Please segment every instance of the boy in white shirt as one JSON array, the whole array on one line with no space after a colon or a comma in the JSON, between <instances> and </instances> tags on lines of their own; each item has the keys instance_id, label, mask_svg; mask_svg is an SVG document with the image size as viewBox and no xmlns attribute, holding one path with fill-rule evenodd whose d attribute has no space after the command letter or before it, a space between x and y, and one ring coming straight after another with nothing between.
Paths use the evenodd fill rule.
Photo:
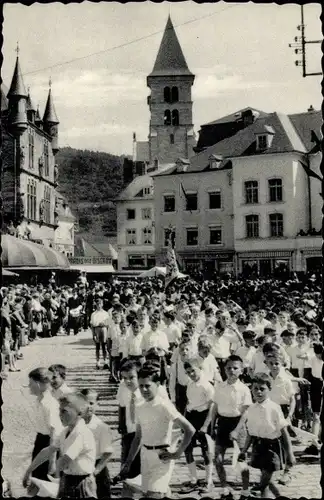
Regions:
<instances>
[{"instance_id":1,"label":"boy in white shirt","mask_svg":"<svg viewBox=\"0 0 324 500\"><path fill-rule=\"evenodd\" d=\"M242 379L245 383L249 383L250 379L249 370L250 370L254 354L256 353L256 346L255 348L256 340L256 335L255 331L251 330L246 330L242 333L245 345L238 348L235 354L241 358L243 362L243 374Z\"/></svg>"},{"instance_id":2,"label":"boy in white shirt","mask_svg":"<svg viewBox=\"0 0 324 500\"><path fill-rule=\"evenodd\" d=\"M192 424L196 431L185 451L185 455L190 475L190 481L184 485L184 489L180 493L189 493L197 489L198 485L196 464L193 455L193 449L199 441L206 470L206 482L204 486L200 488L202 492L207 493L211 491L213 486L212 479L212 452L206 436L206 431L201 430L205 425L213 399L214 389L201 369L201 360L195 358L184 363L185 370L190 380L187 387L187 396L188 402L185 415L187 420Z\"/></svg>"},{"instance_id":3,"label":"boy in white shirt","mask_svg":"<svg viewBox=\"0 0 324 500\"><path fill-rule=\"evenodd\" d=\"M167 495L175 460L179 458L187 447L195 431L192 425L179 413L171 402L158 395L159 380L160 376L154 369L145 368L139 371L138 375L140 391L144 400L143 404L136 407L136 433L127 458L121 473L123 477L127 476L134 458L141 447L141 466L142 490L145 496L154 499L161 499ZM175 451L169 451L172 437L172 430L174 426L179 427L183 432L183 438Z\"/></svg>"},{"instance_id":4,"label":"boy in white shirt","mask_svg":"<svg viewBox=\"0 0 324 500\"><path fill-rule=\"evenodd\" d=\"M198 341L198 355L201 361L201 369L204 375L211 384L214 385L218 382L221 382L222 380L218 364L215 358L211 353L212 345L210 339L206 336L201 336Z\"/></svg>"},{"instance_id":5,"label":"boy in white shirt","mask_svg":"<svg viewBox=\"0 0 324 500\"><path fill-rule=\"evenodd\" d=\"M139 324L138 320L134 319L130 325L130 330L127 336L127 339L125 343L125 347L124 356L129 358L135 361L143 362L144 358L143 350L142 346L143 342L143 336L141 330L140 324Z\"/></svg>"},{"instance_id":6,"label":"boy in white shirt","mask_svg":"<svg viewBox=\"0 0 324 500\"><path fill-rule=\"evenodd\" d=\"M287 423L284 417L280 406L272 401L269 396L272 384L270 376L264 373L254 375L252 383L252 391L255 402L246 411L244 418L247 429L247 436L245 444L238 458L239 463L246 461L246 454L252 443L252 455L250 465L253 468L261 470L260 487L262 497L268 497L267 490L269 488L271 492L276 498L280 496L280 492L272 480L273 472L283 469L282 456L282 442L284 448L287 464L291 467L295 462L289 435L287 429ZM243 484L243 490L241 494L241 499L250 497L249 486L249 471L246 469L244 474L242 474Z\"/></svg>"},{"instance_id":7,"label":"boy in white shirt","mask_svg":"<svg viewBox=\"0 0 324 500\"><path fill-rule=\"evenodd\" d=\"M152 315L149 321L150 327L152 329L143 336L142 345L143 354L145 354L150 348L155 347L162 349L166 354L169 349L169 342L167 337L164 331L159 329L159 319L156 315Z\"/></svg>"},{"instance_id":8,"label":"boy in white shirt","mask_svg":"<svg viewBox=\"0 0 324 500\"><path fill-rule=\"evenodd\" d=\"M87 409L83 417L88 427L93 433L96 445L96 464L94 472L97 488L97 498L110 498L110 477L108 469L108 463L113 451L111 435L111 430L107 424L97 417L96 413L99 397L97 392L90 389L83 389L81 392L88 404Z\"/></svg>"},{"instance_id":9,"label":"boy in white shirt","mask_svg":"<svg viewBox=\"0 0 324 500\"><path fill-rule=\"evenodd\" d=\"M109 325L108 332L108 350L110 354L110 369L111 373L110 378L110 382L115 383L119 381L119 365L121 361L119 351L120 353L120 328L121 316L119 312L114 310L112 313L112 321Z\"/></svg>"},{"instance_id":10,"label":"boy in white shirt","mask_svg":"<svg viewBox=\"0 0 324 500\"><path fill-rule=\"evenodd\" d=\"M180 413L184 414L187 402L186 392L189 379L184 369L184 362L188 360L193 355L190 349L191 345L189 340L185 340L183 339L178 348L175 349L171 358L171 363L169 375L169 386L170 398Z\"/></svg>"},{"instance_id":11,"label":"boy in white shirt","mask_svg":"<svg viewBox=\"0 0 324 500\"><path fill-rule=\"evenodd\" d=\"M215 456L215 464L222 490L221 499L226 500L233 500L233 494L229 491L224 464L224 456L227 449L233 446L231 434L239 423L242 415L245 411L252 403L250 391L248 387L239 380L243 370L243 364L242 359L235 355L231 355L228 359L225 366L225 370L227 378L226 381L218 383L215 388L214 397L214 401L209 416L205 424L205 428L211 420L211 429L216 441ZM217 417L217 432L214 431L216 419Z\"/></svg>"},{"instance_id":12,"label":"boy in white shirt","mask_svg":"<svg viewBox=\"0 0 324 500\"><path fill-rule=\"evenodd\" d=\"M52 375L51 385L52 387L52 393L54 397L58 400L63 397L67 394L74 392L72 388L68 387L65 381L66 375L66 366L59 364L54 364L49 367L49 371Z\"/></svg>"}]
</instances>

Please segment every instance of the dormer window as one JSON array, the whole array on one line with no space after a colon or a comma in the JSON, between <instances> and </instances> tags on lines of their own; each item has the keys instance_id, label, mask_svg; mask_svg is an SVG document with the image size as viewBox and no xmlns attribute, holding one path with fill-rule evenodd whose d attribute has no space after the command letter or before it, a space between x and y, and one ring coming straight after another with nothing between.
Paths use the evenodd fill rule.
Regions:
<instances>
[{"instance_id":1,"label":"dormer window","mask_svg":"<svg viewBox=\"0 0 324 500\"><path fill-rule=\"evenodd\" d=\"M256 135L256 143L257 151L264 151L270 148L271 146L274 134L275 133L273 127L266 125L264 125L262 130L258 131Z\"/></svg>"},{"instance_id":2,"label":"dormer window","mask_svg":"<svg viewBox=\"0 0 324 500\"><path fill-rule=\"evenodd\" d=\"M258 135L257 138L257 149L261 151L264 150L266 150L268 146L268 139L267 135Z\"/></svg>"},{"instance_id":3,"label":"dormer window","mask_svg":"<svg viewBox=\"0 0 324 500\"><path fill-rule=\"evenodd\" d=\"M145 189L144 187L144 196L147 196L151 194L151 189L150 187L146 187Z\"/></svg>"},{"instance_id":4,"label":"dormer window","mask_svg":"<svg viewBox=\"0 0 324 500\"><path fill-rule=\"evenodd\" d=\"M222 158L221 156L211 155L209 158L209 163L210 169L217 170L215 169L219 169L222 162Z\"/></svg>"}]
</instances>

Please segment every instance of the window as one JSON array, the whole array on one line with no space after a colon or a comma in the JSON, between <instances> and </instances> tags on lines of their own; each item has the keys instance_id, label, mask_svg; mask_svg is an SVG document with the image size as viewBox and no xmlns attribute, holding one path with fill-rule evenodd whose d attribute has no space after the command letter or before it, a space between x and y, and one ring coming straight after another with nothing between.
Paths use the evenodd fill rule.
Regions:
<instances>
[{"instance_id":1,"label":"window","mask_svg":"<svg viewBox=\"0 0 324 500\"><path fill-rule=\"evenodd\" d=\"M128 259L128 263L129 267L140 268L145 267L145 260L144 256L138 255L129 255Z\"/></svg>"},{"instance_id":2,"label":"window","mask_svg":"<svg viewBox=\"0 0 324 500\"><path fill-rule=\"evenodd\" d=\"M152 218L151 215L151 208L143 208L142 211L142 218L143 220L147 220Z\"/></svg>"},{"instance_id":3,"label":"window","mask_svg":"<svg viewBox=\"0 0 324 500\"><path fill-rule=\"evenodd\" d=\"M210 229L210 237L209 244L212 245L221 245L222 243L222 228L220 227L213 227L211 228Z\"/></svg>"},{"instance_id":4,"label":"window","mask_svg":"<svg viewBox=\"0 0 324 500\"><path fill-rule=\"evenodd\" d=\"M36 208L37 204L36 185L36 181L34 180L29 180L27 184L27 218L32 220L36 220Z\"/></svg>"},{"instance_id":5,"label":"window","mask_svg":"<svg viewBox=\"0 0 324 500\"><path fill-rule=\"evenodd\" d=\"M145 189L144 187L144 195L146 195L146 196L151 194L151 189L150 187L146 187Z\"/></svg>"},{"instance_id":6,"label":"window","mask_svg":"<svg viewBox=\"0 0 324 500\"><path fill-rule=\"evenodd\" d=\"M152 230L149 228L144 228L142 231L142 236L143 244L146 245L151 245L152 243Z\"/></svg>"},{"instance_id":7,"label":"window","mask_svg":"<svg viewBox=\"0 0 324 500\"><path fill-rule=\"evenodd\" d=\"M257 215L248 215L250 216L246 216L246 237L249 238L258 238L259 236L259 216Z\"/></svg>"},{"instance_id":8,"label":"window","mask_svg":"<svg viewBox=\"0 0 324 500\"><path fill-rule=\"evenodd\" d=\"M44 170L45 176L49 176L49 148L48 143L49 142L45 141L44 146Z\"/></svg>"},{"instance_id":9,"label":"window","mask_svg":"<svg viewBox=\"0 0 324 500\"><path fill-rule=\"evenodd\" d=\"M268 142L267 139L267 135L258 135L257 138L257 149L259 150L263 150L267 149Z\"/></svg>"},{"instance_id":10,"label":"window","mask_svg":"<svg viewBox=\"0 0 324 500\"><path fill-rule=\"evenodd\" d=\"M168 103L172 102L171 101L171 94L170 87L165 87L164 90L164 101Z\"/></svg>"},{"instance_id":11,"label":"window","mask_svg":"<svg viewBox=\"0 0 324 500\"><path fill-rule=\"evenodd\" d=\"M168 228L169 229L164 229L164 247L167 247L169 243L169 241L170 229Z\"/></svg>"},{"instance_id":12,"label":"window","mask_svg":"<svg viewBox=\"0 0 324 500\"><path fill-rule=\"evenodd\" d=\"M185 210L188 211L193 211L197 210L197 193L186 193L186 206Z\"/></svg>"},{"instance_id":13,"label":"window","mask_svg":"<svg viewBox=\"0 0 324 500\"><path fill-rule=\"evenodd\" d=\"M178 88L174 86L173 88L172 86L171 95L171 102L174 103L179 101L179 95Z\"/></svg>"},{"instance_id":14,"label":"window","mask_svg":"<svg viewBox=\"0 0 324 500\"><path fill-rule=\"evenodd\" d=\"M175 196L173 195L165 195L164 198L164 212L174 212L175 210Z\"/></svg>"},{"instance_id":15,"label":"window","mask_svg":"<svg viewBox=\"0 0 324 500\"><path fill-rule=\"evenodd\" d=\"M164 124L167 125L171 125L171 114L170 110L165 110L164 115Z\"/></svg>"},{"instance_id":16,"label":"window","mask_svg":"<svg viewBox=\"0 0 324 500\"><path fill-rule=\"evenodd\" d=\"M136 245L136 229L127 229L126 232L126 244L129 245Z\"/></svg>"},{"instance_id":17,"label":"window","mask_svg":"<svg viewBox=\"0 0 324 500\"><path fill-rule=\"evenodd\" d=\"M283 215L278 213L274 214L270 214L269 216L270 226L270 237L282 237L283 235Z\"/></svg>"},{"instance_id":18,"label":"window","mask_svg":"<svg viewBox=\"0 0 324 500\"><path fill-rule=\"evenodd\" d=\"M45 186L44 191L44 222L49 224L50 222L51 224L51 209L50 211L51 205L51 190L49 186Z\"/></svg>"},{"instance_id":19,"label":"window","mask_svg":"<svg viewBox=\"0 0 324 500\"><path fill-rule=\"evenodd\" d=\"M174 134L170 134L170 144L174 144Z\"/></svg>"},{"instance_id":20,"label":"window","mask_svg":"<svg viewBox=\"0 0 324 500\"><path fill-rule=\"evenodd\" d=\"M34 131L30 130L28 135L29 145L29 167L30 169L34 169L34 137L33 132Z\"/></svg>"},{"instance_id":21,"label":"window","mask_svg":"<svg viewBox=\"0 0 324 500\"><path fill-rule=\"evenodd\" d=\"M178 110L173 110L172 113L172 125L177 126L179 125L179 114Z\"/></svg>"},{"instance_id":22,"label":"window","mask_svg":"<svg viewBox=\"0 0 324 500\"><path fill-rule=\"evenodd\" d=\"M247 181L244 183L245 187L245 203L248 204L258 203L258 181Z\"/></svg>"},{"instance_id":23,"label":"window","mask_svg":"<svg viewBox=\"0 0 324 500\"><path fill-rule=\"evenodd\" d=\"M190 246L197 246L198 244L198 229L194 228L189 228L191 229L187 229L187 245Z\"/></svg>"},{"instance_id":24,"label":"window","mask_svg":"<svg viewBox=\"0 0 324 500\"><path fill-rule=\"evenodd\" d=\"M221 191L219 190L212 192L209 193L209 209L220 209L221 207Z\"/></svg>"},{"instance_id":25,"label":"window","mask_svg":"<svg viewBox=\"0 0 324 500\"><path fill-rule=\"evenodd\" d=\"M282 179L271 179L268 181L269 193L269 201L272 202L277 202L282 201L283 197L282 196Z\"/></svg>"},{"instance_id":26,"label":"window","mask_svg":"<svg viewBox=\"0 0 324 500\"><path fill-rule=\"evenodd\" d=\"M127 209L127 219L130 220L134 220L136 218L136 214L135 209Z\"/></svg>"}]
</instances>

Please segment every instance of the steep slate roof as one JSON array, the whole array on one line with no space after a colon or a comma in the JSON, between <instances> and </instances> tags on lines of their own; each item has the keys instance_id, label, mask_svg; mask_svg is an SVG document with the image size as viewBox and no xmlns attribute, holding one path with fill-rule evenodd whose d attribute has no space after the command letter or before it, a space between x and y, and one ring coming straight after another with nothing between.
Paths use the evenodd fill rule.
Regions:
<instances>
[{"instance_id":1,"label":"steep slate roof","mask_svg":"<svg viewBox=\"0 0 324 500\"><path fill-rule=\"evenodd\" d=\"M257 112L261 118L262 117L267 116L268 112L267 114L266 112L249 107L246 107L231 114L227 115L226 116L205 124L201 125L201 127L219 124L226 123L235 122L238 118L237 114L238 115L249 110Z\"/></svg>"},{"instance_id":2,"label":"steep slate roof","mask_svg":"<svg viewBox=\"0 0 324 500\"><path fill-rule=\"evenodd\" d=\"M49 91L47 101L43 118L43 121L46 122L55 124L59 124L59 122L55 109L52 96L51 89L49 89Z\"/></svg>"},{"instance_id":3,"label":"steep slate roof","mask_svg":"<svg viewBox=\"0 0 324 500\"><path fill-rule=\"evenodd\" d=\"M277 113L272 113L263 117L259 117L253 124L239 131L233 136L227 138L208 148L202 152L190 158L190 165L186 172L189 173L209 170L209 159L211 155L222 155L224 158L220 165L220 169L230 168L231 165L230 158L242 156L263 155L296 151L303 153L310 150L313 145L310 140L312 129L319 130L321 125L321 112L310 112L290 116ZM269 128L271 134L274 131L272 143L270 147L263 151L256 150L256 134L261 133L265 133L266 127ZM162 173L157 173L154 175L168 175L176 173L177 169L175 163L169 170Z\"/></svg>"},{"instance_id":4,"label":"steep slate roof","mask_svg":"<svg viewBox=\"0 0 324 500\"><path fill-rule=\"evenodd\" d=\"M1 112L6 111L8 108L8 97L7 99L8 90L4 84L2 82L1 87Z\"/></svg>"},{"instance_id":5,"label":"steep slate roof","mask_svg":"<svg viewBox=\"0 0 324 500\"><path fill-rule=\"evenodd\" d=\"M29 90L28 93L27 99L26 106L27 111L35 111L36 113L36 109L32 101Z\"/></svg>"},{"instance_id":6,"label":"steep slate roof","mask_svg":"<svg viewBox=\"0 0 324 500\"><path fill-rule=\"evenodd\" d=\"M148 173L144 175L135 177L131 183L124 189L116 199L120 201L126 201L130 200L135 199L142 190L147 187L153 187L153 182L152 177L159 173L167 171L170 167L174 168L173 164L164 164L159 167L159 169ZM153 195L149 196L145 196L146 199L153 198Z\"/></svg>"},{"instance_id":7,"label":"steep slate roof","mask_svg":"<svg viewBox=\"0 0 324 500\"><path fill-rule=\"evenodd\" d=\"M153 70L149 76L161 76L168 75L172 76L177 75L184 75L193 76L189 69L176 34L173 24L169 15L167 22L160 46L154 66Z\"/></svg>"},{"instance_id":8,"label":"steep slate roof","mask_svg":"<svg viewBox=\"0 0 324 500\"><path fill-rule=\"evenodd\" d=\"M118 260L118 254L111 244L104 241L92 242L91 243L82 237L76 236L76 248L78 254L82 253L82 256L87 257L109 257L113 260Z\"/></svg>"},{"instance_id":9,"label":"steep slate roof","mask_svg":"<svg viewBox=\"0 0 324 500\"><path fill-rule=\"evenodd\" d=\"M27 97L27 94L23 79L19 61L19 57L17 57L13 75L10 88L7 97L9 98L12 96Z\"/></svg>"},{"instance_id":10,"label":"steep slate roof","mask_svg":"<svg viewBox=\"0 0 324 500\"><path fill-rule=\"evenodd\" d=\"M322 134L321 129L323 122L322 114L321 111L314 111L308 112L288 115L304 145L309 152L315 144L311 141L311 131L313 130L316 134L319 139L322 139Z\"/></svg>"}]
</instances>

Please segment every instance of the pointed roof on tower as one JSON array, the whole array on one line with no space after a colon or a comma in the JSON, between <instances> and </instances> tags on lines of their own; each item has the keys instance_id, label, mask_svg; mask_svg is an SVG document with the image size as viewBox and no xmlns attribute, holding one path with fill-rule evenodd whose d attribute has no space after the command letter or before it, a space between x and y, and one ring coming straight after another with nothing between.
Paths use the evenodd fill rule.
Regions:
<instances>
[{"instance_id":1,"label":"pointed roof on tower","mask_svg":"<svg viewBox=\"0 0 324 500\"><path fill-rule=\"evenodd\" d=\"M46 122L55 124L59 124L59 122L55 109L51 92L51 80L50 82L50 86L47 101L43 118L43 121Z\"/></svg>"},{"instance_id":2,"label":"pointed roof on tower","mask_svg":"<svg viewBox=\"0 0 324 500\"><path fill-rule=\"evenodd\" d=\"M26 107L27 111L32 111L36 112L36 109L33 103L30 95L30 91L28 87L28 91Z\"/></svg>"},{"instance_id":3,"label":"pointed roof on tower","mask_svg":"<svg viewBox=\"0 0 324 500\"><path fill-rule=\"evenodd\" d=\"M40 123L39 124L43 123L43 121L40 115L39 108L39 104L37 107L35 118L35 122L36 124Z\"/></svg>"},{"instance_id":4,"label":"pointed roof on tower","mask_svg":"<svg viewBox=\"0 0 324 500\"><path fill-rule=\"evenodd\" d=\"M9 92L8 93L8 98L11 99L9 98L13 96L22 97L26 97L27 99L27 94L23 79L19 61L19 56L17 55L15 67L11 83ZM18 47L17 49L17 53L18 55Z\"/></svg>"},{"instance_id":5,"label":"pointed roof on tower","mask_svg":"<svg viewBox=\"0 0 324 500\"><path fill-rule=\"evenodd\" d=\"M153 70L149 76L179 75L184 76L182 75L194 76L190 71L184 56L178 39L170 16L169 15L162 39Z\"/></svg>"}]
</instances>

